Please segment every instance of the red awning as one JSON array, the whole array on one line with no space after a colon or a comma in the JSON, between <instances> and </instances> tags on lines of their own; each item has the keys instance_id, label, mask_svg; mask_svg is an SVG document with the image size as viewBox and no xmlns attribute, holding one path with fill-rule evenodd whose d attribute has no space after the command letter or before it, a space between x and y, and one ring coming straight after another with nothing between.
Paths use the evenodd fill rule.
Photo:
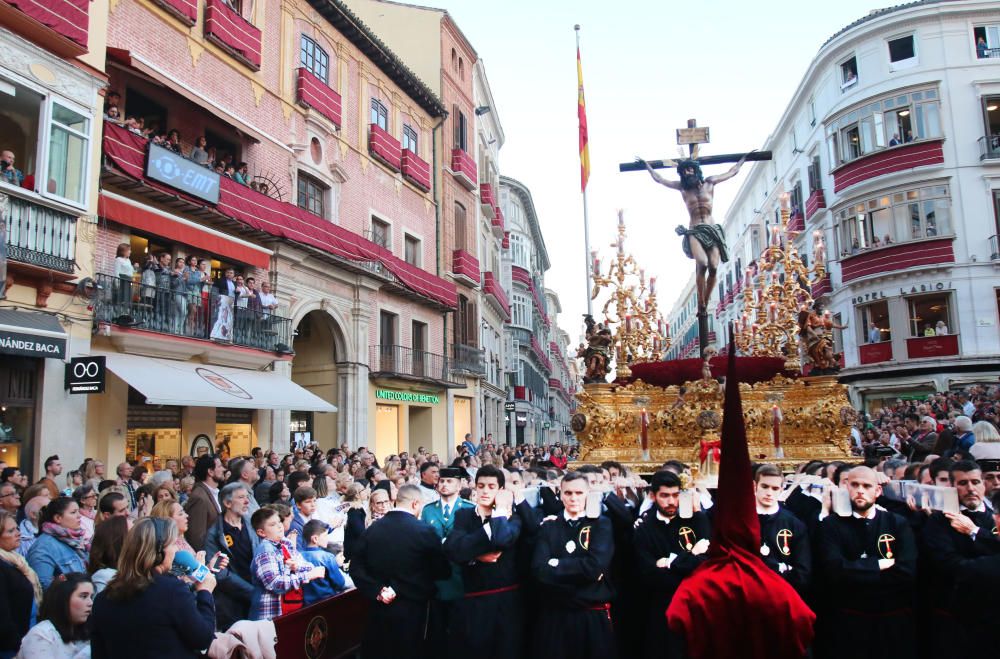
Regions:
<instances>
[{"instance_id":1,"label":"red awning","mask_svg":"<svg viewBox=\"0 0 1000 659\"><path fill-rule=\"evenodd\" d=\"M173 241L201 249L212 255L222 256L235 261L263 269L269 269L271 251L229 238L222 234L206 230L179 218L173 217L132 200L105 192L100 195L98 209L99 215L109 220Z\"/></svg>"}]
</instances>

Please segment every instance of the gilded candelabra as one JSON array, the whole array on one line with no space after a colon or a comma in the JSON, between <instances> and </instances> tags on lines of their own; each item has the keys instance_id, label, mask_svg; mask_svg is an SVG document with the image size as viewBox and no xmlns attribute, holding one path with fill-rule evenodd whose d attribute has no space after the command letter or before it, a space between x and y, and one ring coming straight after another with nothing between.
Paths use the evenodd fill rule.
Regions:
<instances>
[{"instance_id":1,"label":"gilded candelabra","mask_svg":"<svg viewBox=\"0 0 1000 659\"><path fill-rule=\"evenodd\" d=\"M789 229L790 212L788 193L781 194L780 225L772 227L767 247L758 258L756 272L751 264L745 272L744 305L742 317L735 322L735 344L742 354L756 356L785 357L787 370L801 371L799 352L800 312L811 308L813 304L811 286L825 276L826 251L821 231L813 233L813 267L807 268L793 243L799 232Z\"/></svg>"},{"instance_id":2,"label":"gilded candelabra","mask_svg":"<svg viewBox=\"0 0 1000 659\"><path fill-rule=\"evenodd\" d=\"M616 248L616 255L610 264L606 275L601 275L601 265L596 250L592 251L594 287L590 297L595 300L603 288L610 287L611 295L602 308L605 326L616 325L613 340L615 348L616 378L628 378L631 374L630 364L661 360L663 354L670 346L669 328L659 314L657 307L655 277L650 277L647 288L645 271L637 265L633 256L625 254L624 241L626 233L623 212L619 210L618 215L617 240L611 246Z\"/></svg>"}]
</instances>

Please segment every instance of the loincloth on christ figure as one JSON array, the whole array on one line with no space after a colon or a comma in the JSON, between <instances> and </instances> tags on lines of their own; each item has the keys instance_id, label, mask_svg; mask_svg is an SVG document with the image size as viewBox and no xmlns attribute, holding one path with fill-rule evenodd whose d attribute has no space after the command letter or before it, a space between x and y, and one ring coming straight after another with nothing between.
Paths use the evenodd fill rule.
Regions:
<instances>
[{"instance_id":1,"label":"loincloth on christ figure","mask_svg":"<svg viewBox=\"0 0 1000 659\"><path fill-rule=\"evenodd\" d=\"M685 255L690 259L694 259L688 241L693 238L701 244L705 252L709 253L713 247L718 249L721 262L728 262L728 253L722 226L718 224L700 224L690 228L678 225L675 230L677 234L683 237L682 246Z\"/></svg>"}]
</instances>

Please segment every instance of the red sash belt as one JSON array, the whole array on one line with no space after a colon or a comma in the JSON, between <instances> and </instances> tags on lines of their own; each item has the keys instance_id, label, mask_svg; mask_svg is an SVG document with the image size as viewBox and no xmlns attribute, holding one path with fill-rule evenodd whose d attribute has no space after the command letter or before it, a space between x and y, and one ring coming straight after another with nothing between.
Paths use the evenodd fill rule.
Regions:
<instances>
[{"instance_id":1,"label":"red sash belt","mask_svg":"<svg viewBox=\"0 0 1000 659\"><path fill-rule=\"evenodd\" d=\"M610 615L611 604L606 602L588 607L587 606L587 610L598 611L604 611L610 623L611 620L611 613Z\"/></svg>"},{"instance_id":2,"label":"red sash belt","mask_svg":"<svg viewBox=\"0 0 1000 659\"><path fill-rule=\"evenodd\" d=\"M467 593L463 596L467 599L493 595L501 593L514 591L520 589L520 584L515 584L508 586L489 590Z\"/></svg>"}]
</instances>

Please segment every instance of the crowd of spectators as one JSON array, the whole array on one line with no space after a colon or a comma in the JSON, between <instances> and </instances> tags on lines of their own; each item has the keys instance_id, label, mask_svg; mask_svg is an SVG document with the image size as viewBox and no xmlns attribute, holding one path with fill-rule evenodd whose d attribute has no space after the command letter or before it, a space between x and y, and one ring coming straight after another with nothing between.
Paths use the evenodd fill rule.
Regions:
<instances>
[{"instance_id":1,"label":"crowd of spectators","mask_svg":"<svg viewBox=\"0 0 1000 659\"><path fill-rule=\"evenodd\" d=\"M169 150L238 183L265 194L269 194L269 186L267 182L258 180L250 175L248 163L236 160L234 153L208 143L208 138L204 135L197 136L192 143L184 144L179 130L175 128L167 130L155 123L146 121L144 117L134 114L125 114L121 109L121 98L119 92L111 91L106 96L104 110L104 119L127 128L131 132L148 139L151 143Z\"/></svg>"},{"instance_id":2,"label":"crowd of spectators","mask_svg":"<svg viewBox=\"0 0 1000 659\"><path fill-rule=\"evenodd\" d=\"M155 643L164 656L196 656L236 625L272 625L275 618L354 588L385 606L392 603L393 592L370 589L380 558L373 539L400 524L393 511L410 511L428 524L402 532L398 552L427 527L439 532L453 578L478 579L473 565L498 561L500 556L479 540L471 545L477 552L470 560L458 540L448 541L451 525L465 523L461 511L481 505L485 481L498 480L504 493L492 505L520 518L519 527L527 539L540 521L582 501L576 484L600 493L600 515L612 519L614 551L608 554L607 581L631 596L646 588L625 565L650 515L673 516L677 508L661 508L657 489L691 482L686 464L668 462L649 484L617 463L576 466L575 446L507 446L467 436L450 461L424 449L377 458L369 449L343 446L323 452L315 443L284 454L255 448L251 455L149 460L137 466L123 461L110 476L101 461L91 459L65 474L58 455L44 460L45 475L31 486L17 468L0 464L0 608L0 657L127 656L137 644ZM793 586L808 598L827 596L813 589L831 574L824 519L834 514L838 490L851 490L850 480L872 472L877 489L897 480L955 489L964 509L989 515L1000 498L1000 435L997 431L997 387L975 386L917 401L900 401L863 418L854 430L858 461L801 464L794 476L761 468L779 479L773 493L816 544L812 567L789 554L764 561L784 576L795 565ZM966 522L884 497L879 489L878 509L902 518L923 543L924 527L966 534ZM636 631L635 611L616 598L610 605L635 643L664 641ZM711 513L694 527L705 543L681 545L696 566L707 547ZM520 581L543 577L529 555L508 570ZM712 492L697 484L692 491L693 514L713 508ZM983 556L994 556L995 536L984 535ZM912 602L923 615L932 616L914 591ZM497 543L511 529L494 527ZM905 571L896 577L913 582L914 575ZM437 598L450 591L441 584ZM519 625L515 609L510 625ZM922 557L933 565L934 553Z\"/></svg>"},{"instance_id":3,"label":"crowd of spectators","mask_svg":"<svg viewBox=\"0 0 1000 659\"><path fill-rule=\"evenodd\" d=\"M149 253L142 264L132 259L131 246L122 242L116 249L113 290L106 292L113 307L112 317L130 316L145 328L178 335L232 342L244 345L273 349L276 339L273 316L278 305L268 280L257 282L255 277L236 273L235 268L227 266L213 282L210 259L191 254L172 257L169 252Z\"/></svg>"}]
</instances>

